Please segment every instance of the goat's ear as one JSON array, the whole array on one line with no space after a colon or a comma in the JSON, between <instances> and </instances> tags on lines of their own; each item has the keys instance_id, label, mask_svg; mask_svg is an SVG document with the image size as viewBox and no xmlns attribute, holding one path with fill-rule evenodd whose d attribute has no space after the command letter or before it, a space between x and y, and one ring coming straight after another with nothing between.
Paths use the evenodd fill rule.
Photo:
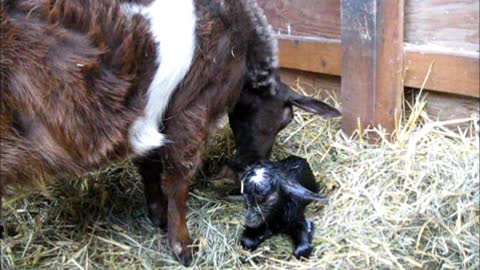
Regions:
<instances>
[{"instance_id":1,"label":"goat's ear","mask_svg":"<svg viewBox=\"0 0 480 270\"><path fill-rule=\"evenodd\" d=\"M302 185L295 181L288 180L284 180L280 182L280 184L282 188L288 195L292 195L302 200L313 201L322 202L320 203L328 204L329 200L326 196L321 195L317 193L312 192L304 187Z\"/></svg>"},{"instance_id":2,"label":"goat's ear","mask_svg":"<svg viewBox=\"0 0 480 270\"><path fill-rule=\"evenodd\" d=\"M293 90L289 87L287 87L287 91L288 103L289 103L308 112L320 115L331 118L338 117L342 114L335 108L321 101L311 97L301 95Z\"/></svg>"}]
</instances>

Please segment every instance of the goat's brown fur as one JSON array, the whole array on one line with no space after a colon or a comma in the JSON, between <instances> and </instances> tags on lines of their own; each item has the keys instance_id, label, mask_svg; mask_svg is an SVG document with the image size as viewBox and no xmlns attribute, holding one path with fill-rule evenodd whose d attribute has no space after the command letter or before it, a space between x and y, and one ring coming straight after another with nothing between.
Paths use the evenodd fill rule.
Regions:
<instances>
[{"instance_id":1,"label":"goat's brown fur","mask_svg":"<svg viewBox=\"0 0 480 270\"><path fill-rule=\"evenodd\" d=\"M186 225L186 198L188 191L188 184L196 169L201 163L204 146L210 130L218 118L225 113L234 103L240 92L246 72L246 60L248 35L244 27L251 27L239 20L245 20L245 16L238 16L238 10L242 10L241 3L222 6L218 1L199 0L196 4L197 15L199 19L197 33L198 48L194 57L193 67L203 67L191 69L181 86L175 94L165 119L164 124L166 135L174 141L160 150L164 168L163 191L154 188L154 183L159 179L144 177L145 185L153 188L148 191L146 189L147 205L161 206L148 211L157 212L156 216L160 218L159 224L164 225L168 224L169 240L175 252L175 246L182 246L180 256L188 257L190 250L184 248L192 243ZM168 200L168 209L164 202ZM229 67L227 72L224 67Z\"/></svg>"},{"instance_id":2,"label":"goat's brown fur","mask_svg":"<svg viewBox=\"0 0 480 270\"><path fill-rule=\"evenodd\" d=\"M75 173L101 165L107 161L123 158L128 151L127 142L128 125L141 114L145 102L143 97L151 80L156 65L153 61L155 53L154 43L148 31L148 23L140 16L127 20L116 1L74 1L65 0L61 1L18 1L10 7L2 2L1 15L1 72L2 90L1 101L2 111L0 124L2 132L1 158L2 162L2 186L14 183L30 181L46 175L56 175L60 172Z\"/></svg>"},{"instance_id":3,"label":"goat's brown fur","mask_svg":"<svg viewBox=\"0 0 480 270\"><path fill-rule=\"evenodd\" d=\"M122 13L121 3L145 4L152 0L30 0L2 1L0 12L0 74L2 93L0 98L1 174L0 195L6 186L33 183L36 179L54 178L64 174L77 174L106 165L112 161L126 158L131 151L128 141L128 130L134 120L141 116L146 102L145 96L156 69L156 45L149 30L149 22L139 15L127 16ZM182 262L188 263L191 258L189 245L191 241L186 224L186 202L190 180L202 159L202 151L210 130L217 120L233 106L246 79L250 80L256 74L248 71L250 61L255 61L262 51L253 51L254 56L248 55L252 43L259 34L255 24L261 17L247 8L256 1L195 0L197 19L197 44L191 69L175 92L163 122L163 131L172 142L148 156L136 160L143 178L149 211L160 225L168 225L169 240L174 252Z\"/></svg>"}]
</instances>

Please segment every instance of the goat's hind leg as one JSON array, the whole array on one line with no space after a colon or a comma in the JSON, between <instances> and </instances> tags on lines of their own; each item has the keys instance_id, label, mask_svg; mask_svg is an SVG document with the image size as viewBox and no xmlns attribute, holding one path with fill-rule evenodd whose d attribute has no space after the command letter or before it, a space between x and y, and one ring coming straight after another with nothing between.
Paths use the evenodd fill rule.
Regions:
<instances>
[{"instance_id":1,"label":"goat's hind leg","mask_svg":"<svg viewBox=\"0 0 480 270\"><path fill-rule=\"evenodd\" d=\"M158 151L146 157L139 158L134 161L142 178L144 186L144 190L146 201L146 205L149 218L154 225L160 227L165 230L167 230L167 217L168 201L162 189L162 163Z\"/></svg>"}]
</instances>

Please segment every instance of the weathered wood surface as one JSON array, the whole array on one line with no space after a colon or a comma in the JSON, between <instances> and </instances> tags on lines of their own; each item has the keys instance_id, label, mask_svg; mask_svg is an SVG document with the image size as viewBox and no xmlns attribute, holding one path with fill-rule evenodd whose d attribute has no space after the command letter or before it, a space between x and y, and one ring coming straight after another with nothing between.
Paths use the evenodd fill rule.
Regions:
<instances>
[{"instance_id":1,"label":"weathered wood surface","mask_svg":"<svg viewBox=\"0 0 480 270\"><path fill-rule=\"evenodd\" d=\"M405 52L404 69L404 85L410 87L419 88L422 86L431 66L433 67L424 88L440 92L456 94L475 97L480 97L480 62L478 53L461 53L450 50L433 50L420 46L412 46L407 44ZM280 52L280 65L285 68L298 69L304 71L342 76L342 49L340 43L329 40L296 39L280 36L279 44Z\"/></svg>"},{"instance_id":2,"label":"weathered wood surface","mask_svg":"<svg viewBox=\"0 0 480 270\"><path fill-rule=\"evenodd\" d=\"M279 34L312 37L318 37L336 39L340 39L340 0L258 0L259 4L263 7L270 21L274 28Z\"/></svg>"},{"instance_id":3,"label":"weathered wood surface","mask_svg":"<svg viewBox=\"0 0 480 270\"><path fill-rule=\"evenodd\" d=\"M474 51L479 51L479 8L480 4L479 0L406 0L405 19L405 41L414 44L419 44L452 48L457 50Z\"/></svg>"},{"instance_id":4,"label":"weathered wood surface","mask_svg":"<svg viewBox=\"0 0 480 270\"><path fill-rule=\"evenodd\" d=\"M429 112L444 117L449 114L455 115L456 105L460 105L458 111L472 111L478 103L480 95L479 28L479 0L405 0L404 19L405 35L404 40L408 42L405 50L403 79L406 86L420 88L430 68L431 72L425 87L438 92L431 94ZM288 71L288 80L293 80L292 73L301 73L301 78L306 78L314 87L321 87L322 83L331 86L331 82L316 78L320 73L341 76L342 72L342 60L340 6L342 0L258 0L279 35L280 58L281 66L292 69L298 69ZM452 106L447 105L443 111L440 101L447 103L449 99L454 100ZM470 97L446 95L441 93L451 93ZM463 106L459 99L463 99L467 102Z\"/></svg>"},{"instance_id":5,"label":"weathered wood surface","mask_svg":"<svg viewBox=\"0 0 480 270\"><path fill-rule=\"evenodd\" d=\"M424 80L427 79L425 86L426 89L438 90L440 92L476 97L480 97L480 62L478 53L462 54L451 51L433 50L423 46L407 46L405 57L405 85L412 87L420 88L423 84ZM428 78L427 77L430 69L432 69Z\"/></svg>"},{"instance_id":6,"label":"weathered wood surface","mask_svg":"<svg viewBox=\"0 0 480 270\"><path fill-rule=\"evenodd\" d=\"M479 51L479 0L405 0L405 41L414 44L427 44L433 46L440 46L459 50L474 51ZM341 29L340 10L341 0L259 0L275 30L280 34L306 37L340 39L341 35Z\"/></svg>"},{"instance_id":7,"label":"weathered wood surface","mask_svg":"<svg viewBox=\"0 0 480 270\"><path fill-rule=\"evenodd\" d=\"M446 121L454 119L465 119L480 115L480 98L467 97L449 94L427 91L423 91L422 94L426 101L426 111L430 119L437 121ZM419 90L410 88L406 90L405 97L405 101L412 105L414 104L419 94ZM470 126L468 123L461 123L459 124L454 124L447 126L450 128L456 130L458 126L463 129ZM410 111L409 106L405 106L407 115Z\"/></svg>"},{"instance_id":8,"label":"weathered wood surface","mask_svg":"<svg viewBox=\"0 0 480 270\"><path fill-rule=\"evenodd\" d=\"M291 86L295 89L298 89L308 94L317 94L320 92L322 98L334 97L336 100L340 100L341 82L341 77L316 73L302 71L294 69L287 69L281 68L280 73L283 82Z\"/></svg>"},{"instance_id":9,"label":"weathered wood surface","mask_svg":"<svg viewBox=\"0 0 480 270\"><path fill-rule=\"evenodd\" d=\"M447 120L468 118L474 115L480 115L480 98L462 96L428 91L423 91L423 95L425 96L427 103L426 111L431 119L443 121ZM331 96L337 97L339 101L341 85L341 77L308 72L290 69L282 69L281 74L282 80L294 88L313 95L318 95L322 98L327 99ZM407 88L405 94L405 100L412 105L419 90ZM456 129L456 126L451 127Z\"/></svg>"},{"instance_id":10,"label":"weathered wood surface","mask_svg":"<svg viewBox=\"0 0 480 270\"><path fill-rule=\"evenodd\" d=\"M426 93L427 107L427 112L432 119L437 120L444 121L454 119L460 119L469 118L475 115L479 116L480 110L480 99L476 98L459 96L448 94L439 93L431 92Z\"/></svg>"},{"instance_id":11,"label":"weathered wood surface","mask_svg":"<svg viewBox=\"0 0 480 270\"><path fill-rule=\"evenodd\" d=\"M336 75L340 75L342 70L342 51L340 41L324 40L320 39L314 40L306 40L301 38L295 39L290 39L287 37L279 39L279 51L280 65L285 68L297 69L307 71L312 71L325 74Z\"/></svg>"},{"instance_id":12,"label":"weathered wood surface","mask_svg":"<svg viewBox=\"0 0 480 270\"><path fill-rule=\"evenodd\" d=\"M403 90L403 52L404 0L366 0L362 1L354 0L342 0L342 39L343 57L342 88L341 92L343 107L343 115L342 128L348 134L354 132L360 125L364 128L371 126L381 126L389 132L393 131L395 127L395 121L401 110L401 101Z\"/></svg>"}]
</instances>

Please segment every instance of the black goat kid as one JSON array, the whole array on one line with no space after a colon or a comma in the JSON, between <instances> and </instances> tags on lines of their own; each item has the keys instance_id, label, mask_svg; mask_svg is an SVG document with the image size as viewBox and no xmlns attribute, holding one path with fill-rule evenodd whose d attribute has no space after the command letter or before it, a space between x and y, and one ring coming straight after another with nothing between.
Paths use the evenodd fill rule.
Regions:
<instances>
[{"instance_id":1,"label":"black goat kid","mask_svg":"<svg viewBox=\"0 0 480 270\"><path fill-rule=\"evenodd\" d=\"M265 240L274 234L286 234L290 236L294 246L294 254L296 258L308 258L312 251L312 239L314 232L314 223L305 217L304 211L309 202L316 201L327 203L329 199L318 194L319 188L311 169L306 160L295 155L278 162L262 161L248 167L242 176L242 191L247 208L246 227L241 237L241 245L246 249L255 249Z\"/></svg>"}]
</instances>

